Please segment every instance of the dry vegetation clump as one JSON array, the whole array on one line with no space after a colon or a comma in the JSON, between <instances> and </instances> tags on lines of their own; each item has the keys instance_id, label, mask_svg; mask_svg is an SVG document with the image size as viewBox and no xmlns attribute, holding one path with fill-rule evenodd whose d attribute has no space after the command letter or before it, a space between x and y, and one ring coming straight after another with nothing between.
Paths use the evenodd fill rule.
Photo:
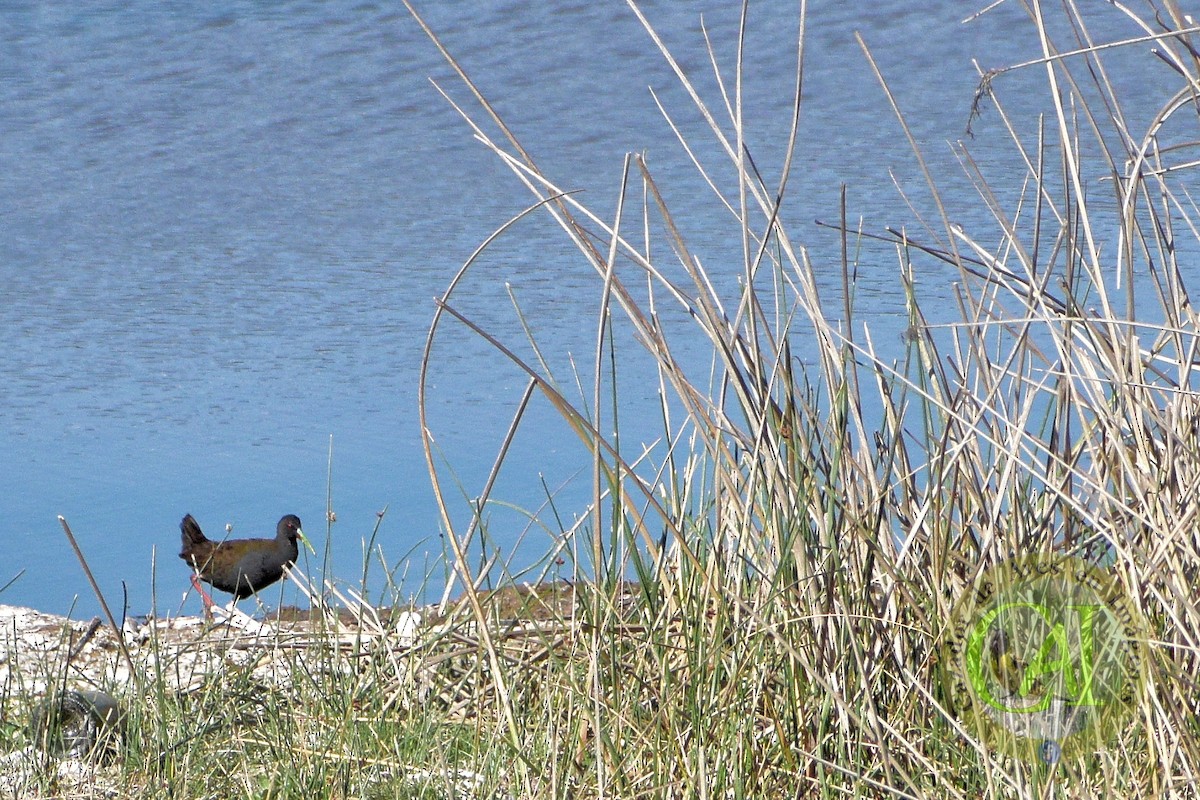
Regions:
<instances>
[{"instance_id":1,"label":"dry vegetation clump","mask_svg":"<svg viewBox=\"0 0 1200 800\"><path fill-rule=\"evenodd\" d=\"M970 230L952 219L918 149L934 211L909 228L853 229L842 206L840 264L818 263L783 222L796 128L776 184L768 185L741 116L742 65L708 53L722 92L711 103L631 3L706 122L725 164L704 162L706 148L675 131L731 218L729 239L742 242L742 273L733 297L693 252L649 165L629 158L616 213L599 213L542 172L460 69L479 110L455 104L477 136L509 166L572 243L599 287L594 363L565 380L551 372L538 348L500 340L455 307L455 292L476 259L469 261L444 297L430 341L450 319L492 342L529 381L513 421L518 428L530 394L544 397L592 452L594 497L589 518L560 535L597 576L635 576L642 589L634 617L617 613L603 586L575 612L587 635L572 638L549 690L529 700L494 642L483 641L497 678L500 730L518 761L515 777L526 794L554 796L772 796L783 794L890 796L1190 796L1197 767L1195 668L1198 476L1197 323L1185 285L1200 229L1187 186L1196 139L1182 119L1195 113L1200 67L1191 21L1169 2L1144 17L1119 8L1145 35L1123 42L1093 42L1081 12L1067 5L1051 25L1031 3L1030 32L1043 45L1042 59L980 75L980 90L1012 145L1007 173L987 173L964 144L957 151L980 200ZM952 713L942 673L954 609L990 568L1025 554L1075 557L1110 576L1144 627L1133 646L1144 669L1132 685L1136 708L1108 746L1046 764L1010 758ZM892 244L909 323L900 359L880 352L853 305L860 256L880 240ZM630 339L657 372L663 429L653 449L630 451L606 431L621 428L616 353L628 361ZM1161 110L1139 129L1110 79L1109 58L1153 41L1158 70ZM1019 130L1004 106L1005 87L1039 76L1051 91L1044 118L1033 130ZM952 313L922 298L918 276L931 269L955 271ZM457 567L469 575L471 524L455 541ZM840 266L844 297L831 297L819 278ZM708 346L710 369L689 368L697 341ZM902 130L909 130L881 72L875 72Z\"/></svg>"}]
</instances>

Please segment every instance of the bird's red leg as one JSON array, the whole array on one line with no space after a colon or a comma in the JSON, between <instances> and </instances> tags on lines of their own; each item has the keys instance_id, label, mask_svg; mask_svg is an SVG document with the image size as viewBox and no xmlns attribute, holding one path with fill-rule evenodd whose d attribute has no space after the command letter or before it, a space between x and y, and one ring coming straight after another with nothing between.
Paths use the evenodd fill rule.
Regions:
<instances>
[{"instance_id":1,"label":"bird's red leg","mask_svg":"<svg viewBox=\"0 0 1200 800\"><path fill-rule=\"evenodd\" d=\"M197 574L194 572L191 578L192 584L201 596L204 608L206 618L211 619L212 614L211 610L215 603L211 597L202 587Z\"/></svg>"}]
</instances>

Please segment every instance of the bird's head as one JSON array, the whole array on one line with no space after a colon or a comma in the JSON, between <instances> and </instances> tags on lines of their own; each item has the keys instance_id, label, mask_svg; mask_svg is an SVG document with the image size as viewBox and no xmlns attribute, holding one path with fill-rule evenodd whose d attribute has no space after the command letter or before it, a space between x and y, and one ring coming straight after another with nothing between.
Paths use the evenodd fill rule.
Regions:
<instances>
[{"instance_id":1,"label":"bird's head","mask_svg":"<svg viewBox=\"0 0 1200 800\"><path fill-rule=\"evenodd\" d=\"M300 540L315 556L315 550L308 539L303 532L300 519L296 515L290 514L285 516L280 520L279 527L279 533L283 534L289 539L293 541Z\"/></svg>"}]
</instances>

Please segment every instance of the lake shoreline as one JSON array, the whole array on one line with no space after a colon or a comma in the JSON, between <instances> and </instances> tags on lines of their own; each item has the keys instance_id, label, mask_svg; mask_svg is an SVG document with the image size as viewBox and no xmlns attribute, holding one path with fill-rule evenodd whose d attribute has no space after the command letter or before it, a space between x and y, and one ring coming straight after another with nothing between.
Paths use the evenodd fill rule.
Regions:
<instances>
[{"instance_id":1,"label":"lake shoreline","mask_svg":"<svg viewBox=\"0 0 1200 800\"><path fill-rule=\"evenodd\" d=\"M343 606L320 609L285 606L269 611L258 620L239 613L234 623L210 620L201 615L126 616L120 635L100 617L80 619L16 605L0 605L0 686L13 683L30 689L32 697L44 696L51 675L70 685L107 690L135 682L121 646L125 645L136 667L154 666L138 661L163 655L154 648L174 650L176 658L190 654L191 663L186 671L195 681L215 667L209 657L199 658L204 651L243 651L280 645L292 647L311 637L331 635L341 640L395 637L410 644L421 630L439 626L465 602L460 598L443 609L436 605L353 609ZM520 584L479 592L479 602L498 620L534 622L571 617L576 591L573 583L560 581L532 585ZM626 583L620 594L630 599L635 585Z\"/></svg>"}]
</instances>

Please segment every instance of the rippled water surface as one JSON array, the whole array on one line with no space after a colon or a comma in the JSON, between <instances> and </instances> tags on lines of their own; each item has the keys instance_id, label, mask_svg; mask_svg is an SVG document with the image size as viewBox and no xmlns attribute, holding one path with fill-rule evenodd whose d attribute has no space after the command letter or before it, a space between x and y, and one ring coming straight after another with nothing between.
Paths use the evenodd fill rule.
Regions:
<instances>
[{"instance_id":1,"label":"rippled water surface","mask_svg":"<svg viewBox=\"0 0 1200 800\"><path fill-rule=\"evenodd\" d=\"M353 583L360 577L363 545L387 506L376 541L407 592L418 592L442 545L417 422L417 377L435 298L483 238L530 202L525 190L482 146L429 80L435 79L460 103L471 99L411 17L387 3L212 3L167 12L148 4L56 4L0 8L0 466L0 585L23 570L0 601L90 613L97 605L55 519L69 518L108 598L139 613L177 609L188 574L177 558L179 518L190 511L214 534L267 535L283 512L297 512L318 545L326 539L325 508L329 488L338 519L331 533L332 572ZM417 3L548 175L607 215L612 213L624 154L643 151L679 215L691 248L731 290L739 270L740 242L655 106L651 88L723 180L730 176L667 65L625 3ZM966 26L962 2L848 4L810 2L801 134L785 215L833 288L838 285L835 238L811 221L836 219L839 185L848 183L852 215L867 214L875 228L910 220L892 185L891 172L927 203L911 153L853 33L862 33L949 195L970 208L970 192L947 143L962 138L978 76L970 59L987 68L1032 58L1040 51L1030 26L1010 3ZM455 298L455 305L510 341L524 341L508 291L528 313L544 353L567 383L568 353L589 364L600 285L546 217L525 220L487 252ZM461 484L450 499L478 495L525 380L476 336L452 325L433 351L429 425ZM752 4L744 105L756 161L770 182L778 180L795 76L796 3ZM702 17L726 70L734 54L737 3L647 3L644 11L719 113L720 101L703 48ZM496 494L526 508L540 503L539 475L553 488L588 464L569 434L536 402ZM867 257L856 298L885 344L899 341L894 252L883 248ZM627 437L652 438L654 385L635 369L629 376ZM512 550L525 530L521 514L492 509L494 546ZM972 146L982 160L1001 157L998 119L991 115ZM1006 97L1020 120L1046 109L1044 91ZM1117 78L1136 86L1152 63L1142 47ZM1136 33L1110 9L1093 33ZM535 527L520 542L533 559L551 540ZM587 496L586 485L559 498L567 519ZM444 576L435 568L422 596L436 595ZM952 277L931 267L930 292Z\"/></svg>"}]
</instances>

